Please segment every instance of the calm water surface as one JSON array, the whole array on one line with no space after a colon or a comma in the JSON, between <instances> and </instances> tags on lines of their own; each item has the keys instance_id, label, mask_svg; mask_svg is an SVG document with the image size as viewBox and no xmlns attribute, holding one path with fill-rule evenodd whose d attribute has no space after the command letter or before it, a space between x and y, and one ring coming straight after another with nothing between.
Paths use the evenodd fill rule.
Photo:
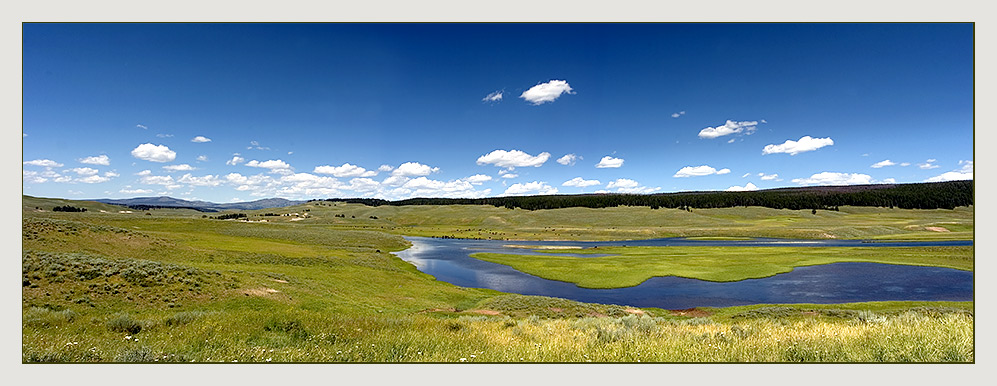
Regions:
<instances>
[{"instance_id":1,"label":"calm water surface","mask_svg":"<svg viewBox=\"0 0 997 386\"><path fill-rule=\"evenodd\" d=\"M565 298L584 302L678 309L697 307L721 307L765 303L834 303L899 300L942 301L973 301L973 273L957 269L870 263L840 263L796 268L790 272L765 278L722 283L675 277L654 277L635 287L612 289L585 289L570 283L549 280L523 273L507 266L474 259L468 255L478 252L490 252L512 254L536 254L533 250L507 247L505 245L545 245L590 247L601 246L800 246L818 247L841 246L881 247L896 246L943 246L974 245L971 241L906 242L898 243L864 242L860 240L792 240L784 239L720 240L692 240L681 238L599 242L555 241L522 241L443 239L416 237L404 237L414 246L394 254L439 280L465 287L493 289L504 292ZM593 257L602 255L559 253L566 256Z\"/></svg>"}]
</instances>

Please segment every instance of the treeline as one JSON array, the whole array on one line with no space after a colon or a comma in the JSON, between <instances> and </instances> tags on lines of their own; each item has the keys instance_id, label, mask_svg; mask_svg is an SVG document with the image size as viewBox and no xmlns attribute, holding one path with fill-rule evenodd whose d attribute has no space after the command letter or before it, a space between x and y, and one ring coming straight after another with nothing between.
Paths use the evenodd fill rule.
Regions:
<instances>
[{"instance_id":1,"label":"treeline","mask_svg":"<svg viewBox=\"0 0 997 386\"><path fill-rule=\"evenodd\" d=\"M85 208L79 208L67 205L65 206L57 206L53 208L54 213L55 212L85 212L88 210Z\"/></svg>"},{"instance_id":2,"label":"treeline","mask_svg":"<svg viewBox=\"0 0 997 386\"><path fill-rule=\"evenodd\" d=\"M136 210L145 211L152 209L189 209L201 212L218 212L218 210L203 208L187 206L163 206L155 205L136 204L132 205L127 205L128 208Z\"/></svg>"},{"instance_id":3,"label":"treeline","mask_svg":"<svg viewBox=\"0 0 997 386\"><path fill-rule=\"evenodd\" d=\"M208 218L215 219L223 220L232 219L245 218L249 217L246 214L242 213L232 213L228 214L224 214L217 216L208 217Z\"/></svg>"},{"instance_id":4,"label":"treeline","mask_svg":"<svg viewBox=\"0 0 997 386\"><path fill-rule=\"evenodd\" d=\"M693 208L719 208L745 206L758 206L771 208L796 210L809 209L833 210L840 206L865 206L910 209L951 209L974 204L974 185L972 180L929 183L893 184L787 188L752 191L732 192L681 192L646 195L634 194L595 194L498 197L472 199L468 198L417 198L395 201L366 198L330 199L313 201L331 201L362 204L370 206L393 205L492 205L497 207L516 208L531 210L577 207L600 208L622 206L647 206L653 209L664 208L688 209Z\"/></svg>"}]
</instances>

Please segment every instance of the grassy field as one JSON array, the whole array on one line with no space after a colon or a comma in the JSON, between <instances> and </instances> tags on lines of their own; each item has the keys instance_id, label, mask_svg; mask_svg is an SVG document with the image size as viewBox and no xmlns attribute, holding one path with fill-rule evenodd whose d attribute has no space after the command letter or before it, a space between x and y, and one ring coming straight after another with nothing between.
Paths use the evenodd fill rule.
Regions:
<instances>
[{"instance_id":1,"label":"grassy field","mask_svg":"<svg viewBox=\"0 0 997 386\"><path fill-rule=\"evenodd\" d=\"M487 253L474 253L469 256L482 260L509 266L523 272L547 279L568 282L587 288L618 288L635 286L652 277L663 276L674 276L720 282L725 282L766 277L791 271L795 267L845 262L866 262L946 267L972 271L974 262L973 247L958 247L778 247L604 247L565 251L575 254L612 254L612 256L586 257L560 256L556 250L537 250L538 255L522 255Z\"/></svg>"},{"instance_id":2,"label":"grassy field","mask_svg":"<svg viewBox=\"0 0 997 386\"><path fill-rule=\"evenodd\" d=\"M107 204L25 197L22 201L22 361L27 362L380 362L798 362L969 362L974 361L973 302L895 302L825 305L759 305L718 309L670 310L579 303L562 299L504 294L489 290L458 287L437 281L389 253L409 247L401 235L486 237L518 239L617 239L671 236L742 236L817 237L825 233L843 237L922 238L942 234L923 227L946 227L949 238L972 238L973 210L932 211L844 208L839 212L774 211L762 208L681 211L643 208L571 209L533 212L490 207L370 207L320 202L284 208L245 212L253 222L203 218L217 213L167 209L132 211ZM50 212L57 204L87 207L87 213ZM274 212L288 216L259 216Z\"/></svg>"}]
</instances>

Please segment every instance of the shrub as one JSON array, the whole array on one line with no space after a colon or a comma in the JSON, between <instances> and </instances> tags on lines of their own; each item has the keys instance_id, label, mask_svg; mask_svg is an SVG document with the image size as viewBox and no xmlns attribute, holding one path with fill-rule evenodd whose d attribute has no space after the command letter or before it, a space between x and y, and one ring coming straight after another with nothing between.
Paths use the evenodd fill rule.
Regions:
<instances>
[{"instance_id":1,"label":"shrub","mask_svg":"<svg viewBox=\"0 0 997 386\"><path fill-rule=\"evenodd\" d=\"M200 311L187 311L183 312L180 312L169 317L163 322L167 326L176 326L188 324L206 315L207 313Z\"/></svg>"},{"instance_id":2,"label":"shrub","mask_svg":"<svg viewBox=\"0 0 997 386\"><path fill-rule=\"evenodd\" d=\"M142 330L142 323L136 320L132 319L130 315L123 313L119 313L112 317L106 324L108 328L112 331L132 334L136 334Z\"/></svg>"},{"instance_id":3,"label":"shrub","mask_svg":"<svg viewBox=\"0 0 997 386\"><path fill-rule=\"evenodd\" d=\"M263 329L266 331L270 331L287 333L294 338L299 339L306 339L310 334L303 326L300 321L296 320L283 321L281 320L271 319L264 325Z\"/></svg>"},{"instance_id":4,"label":"shrub","mask_svg":"<svg viewBox=\"0 0 997 386\"><path fill-rule=\"evenodd\" d=\"M69 309L58 311L49 308L41 307L32 307L25 311L23 319L25 325L29 325L43 327L57 326L73 322L77 316L75 312Z\"/></svg>"},{"instance_id":5,"label":"shrub","mask_svg":"<svg viewBox=\"0 0 997 386\"><path fill-rule=\"evenodd\" d=\"M115 362L152 362L157 358L148 347L142 346L143 347L131 348L127 348L117 355L114 359Z\"/></svg>"}]
</instances>

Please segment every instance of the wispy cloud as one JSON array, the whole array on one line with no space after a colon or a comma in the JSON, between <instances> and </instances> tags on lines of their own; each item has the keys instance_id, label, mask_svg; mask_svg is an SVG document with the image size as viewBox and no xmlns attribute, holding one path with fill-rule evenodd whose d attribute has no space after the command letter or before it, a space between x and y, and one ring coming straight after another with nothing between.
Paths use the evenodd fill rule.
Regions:
<instances>
[{"instance_id":1,"label":"wispy cloud","mask_svg":"<svg viewBox=\"0 0 997 386\"><path fill-rule=\"evenodd\" d=\"M171 134L157 133L156 136L158 138L170 138L175 136Z\"/></svg>"},{"instance_id":2,"label":"wispy cloud","mask_svg":"<svg viewBox=\"0 0 997 386\"><path fill-rule=\"evenodd\" d=\"M136 158L153 162L172 162L176 157L176 153L164 145L155 145L151 143L146 143L138 146L131 151L131 155Z\"/></svg>"},{"instance_id":3,"label":"wispy cloud","mask_svg":"<svg viewBox=\"0 0 997 386\"><path fill-rule=\"evenodd\" d=\"M548 82L537 84L521 94L520 98L522 98L534 105L538 105L549 102L553 102L563 94L574 94L573 90L565 80L552 80Z\"/></svg>"},{"instance_id":4,"label":"wispy cloud","mask_svg":"<svg viewBox=\"0 0 997 386\"><path fill-rule=\"evenodd\" d=\"M621 158L617 158L609 156L604 156L599 163L594 166L597 168L618 168L622 166L625 160Z\"/></svg>"},{"instance_id":5,"label":"wispy cloud","mask_svg":"<svg viewBox=\"0 0 997 386\"><path fill-rule=\"evenodd\" d=\"M149 128L141 124L137 124L136 127L139 128L143 129L147 129Z\"/></svg>"},{"instance_id":6,"label":"wispy cloud","mask_svg":"<svg viewBox=\"0 0 997 386\"><path fill-rule=\"evenodd\" d=\"M563 156L556 160L556 162L562 165L570 166L574 165L577 161L583 158L572 153L571 154L567 154Z\"/></svg>"},{"instance_id":7,"label":"wispy cloud","mask_svg":"<svg viewBox=\"0 0 997 386\"><path fill-rule=\"evenodd\" d=\"M682 168L672 176L676 178L680 178L711 175L716 174L720 175L730 173L730 169L724 168L719 170L707 165L702 165L698 166L687 166Z\"/></svg>"},{"instance_id":8,"label":"wispy cloud","mask_svg":"<svg viewBox=\"0 0 997 386\"><path fill-rule=\"evenodd\" d=\"M671 114L672 119L673 118L678 118L683 115L685 115L686 112L684 110Z\"/></svg>"},{"instance_id":9,"label":"wispy cloud","mask_svg":"<svg viewBox=\"0 0 997 386\"><path fill-rule=\"evenodd\" d=\"M584 187L600 185L602 184L599 180L586 180L580 177L576 177L572 179L564 182L561 186L578 187Z\"/></svg>"},{"instance_id":10,"label":"wispy cloud","mask_svg":"<svg viewBox=\"0 0 997 386\"><path fill-rule=\"evenodd\" d=\"M203 136L197 136L190 140L192 141L190 142L201 143L211 142L211 139L208 138Z\"/></svg>"},{"instance_id":11,"label":"wispy cloud","mask_svg":"<svg viewBox=\"0 0 997 386\"><path fill-rule=\"evenodd\" d=\"M248 145L247 150L270 150L270 147L266 147L259 145L261 144L257 141L251 141L249 147Z\"/></svg>"},{"instance_id":12,"label":"wispy cloud","mask_svg":"<svg viewBox=\"0 0 997 386\"><path fill-rule=\"evenodd\" d=\"M872 168L881 168L883 167L896 165L896 163L891 161L888 159L876 163L870 166Z\"/></svg>"},{"instance_id":13,"label":"wispy cloud","mask_svg":"<svg viewBox=\"0 0 997 386\"><path fill-rule=\"evenodd\" d=\"M53 167L61 167L64 165L48 159L35 159L37 160L25 161L21 164L28 165L46 167L50 168Z\"/></svg>"},{"instance_id":14,"label":"wispy cloud","mask_svg":"<svg viewBox=\"0 0 997 386\"><path fill-rule=\"evenodd\" d=\"M489 102L498 102L502 100L503 98L503 91L496 91L489 94L482 99L482 101Z\"/></svg>"},{"instance_id":15,"label":"wispy cloud","mask_svg":"<svg viewBox=\"0 0 997 386\"><path fill-rule=\"evenodd\" d=\"M778 145L772 144L767 145L763 148L762 155L781 153L786 153L792 156L804 152L813 151L826 146L830 146L834 144L834 142L830 137L824 138L813 138L809 136L804 136L798 141L788 140L782 144Z\"/></svg>"},{"instance_id":16,"label":"wispy cloud","mask_svg":"<svg viewBox=\"0 0 997 386\"><path fill-rule=\"evenodd\" d=\"M919 164L918 165L920 169L934 169L939 167L939 165L933 163L936 162L936 159L927 159L925 163Z\"/></svg>"},{"instance_id":17,"label":"wispy cloud","mask_svg":"<svg viewBox=\"0 0 997 386\"><path fill-rule=\"evenodd\" d=\"M641 186L640 183L635 180L623 178L608 182L606 186L607 189L616 189L615 193L645 194L652 193L661 189L660 187L651 187ZM602 193L609 192L607 191L599 191Z\"/></svg>"},{"instance_id":18,"label":"wispy cloud","mask_svg":"<svg viewBox=\"0 0 997 386\"><path fill-rule=\"evenodd\" d=\"M481 156L477 159L476 163L480 165L488 164L492 164L499 167L504 167L512 169L516 167L538 167L544 164L550 158L551 154L547 152L543 152L535 156L519 150L495 150L487 154Z\"/></svg>"},{"instance_id":19,"label":"wispy cloud","mask_svg":"<svg viewBox=\"0 0 997 386\"><path fill-rule=\"evenodd\" d=\"M770 174L758 173L758 177L759 176L761 180L766 181L773 181L771 180L781 181L781 179L778 179L778 174Z\"/></svg>"},{"instance_id":20,"label":"wispy cloud","mask_svg":"<svg viewBox=\"0 0 997 386\"><path fill-rule=\"evenodd\" d=\"M205 155L199 155L196 159L197 161L204 162L208 161L208 157Z\"/></svg>"},{"instance_id":21,"label":"wispy cloud","mask_svg":"<svg viewBox=\"0 0 997 386\"><path fill-rule=\"evenodd\" d=\"M105 166L110 165L109 157L106 155L100 155L98 156L92 156L83 158L78 160L81 163L86 164L103 165Z\"/></svg>"},{"instance_id":22,"label":"wispy cloud","mask_svg":"<svg viewBox=\"0 0 997 386\"><path fill-rule=\"evenodd\" d=\"M701 138L711 139L732 134L739 134L750 135L755 131L758 123L757 121L737 121L727 120L725 124L720 126L703 128L698 135Z\"/></svg>"},{"instance_id":23,"label":"wispy cloud","mask_svg":"<svg viewBox=\"0 0 997 386\"><path fill-rule=\"evenodd\" d=\"M177 165L169 165L163 166L164 171L165 170L172 171L191 171L197 169L192 166L188 164L179 164Z\"/></svg>"}]
</instances>

